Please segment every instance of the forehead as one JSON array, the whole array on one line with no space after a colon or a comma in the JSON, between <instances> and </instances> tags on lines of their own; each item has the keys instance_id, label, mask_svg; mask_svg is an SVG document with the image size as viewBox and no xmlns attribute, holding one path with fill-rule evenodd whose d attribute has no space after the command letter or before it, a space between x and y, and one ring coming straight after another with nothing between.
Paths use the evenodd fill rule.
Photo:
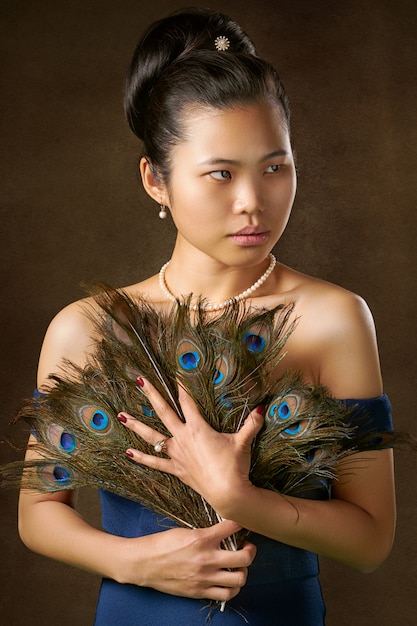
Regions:
<instances>
[{"instance_id":1,"label":"forehead","mask_svg":"<svg viewBox=\"0 0 417 626\"><path fill-rule=\"evenodd\" d=\"M224 108L217 108L200 105L188 106L183 112L183 141L178 144L177 148L188 152L195 151L226 151L231 152L265 150L267 153L279 148L286 149L290 148L289 134L279 105L267 102L261 102L248 105L242 105Z\"/></svg>"}]
</instances>

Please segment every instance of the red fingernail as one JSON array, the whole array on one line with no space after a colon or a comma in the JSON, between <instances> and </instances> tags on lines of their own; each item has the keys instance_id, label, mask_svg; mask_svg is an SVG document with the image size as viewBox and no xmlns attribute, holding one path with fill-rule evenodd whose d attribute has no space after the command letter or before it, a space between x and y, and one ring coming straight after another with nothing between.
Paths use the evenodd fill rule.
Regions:
<instances>
[{"instance_id":1,"label":"red fingernail","mask_svg":"<svg viewBox=\"0 0 417 626\"><path fill-rule=\"evenodd\" d=\"M256 411L258 414L265 415L265 407L261 405L256 408Z\"/></svg>"},{"instance_id":2,"label":"red fingernail","mask_svg":"<svg viewBox=\"0 0 417 626\"><path fill-rule=\"evenodd\" d=\"M136 381L140 387L143 387L144 385L144 381L142 377L138 377L136 380Z\"/></svg>"},{"instance_id":3,"label":"red fingernail","mask_svg":"<svg viewBox=\"0 0 417 626\"><path fill-rule=\"evenodd\" d=\"M117 415L117 417L118 421L124 424L128 421L127 420L126 416L121 413Z\"/></svg>"},{"instance_id":4,"label":"red fingernail","mask_svg":"<svg viewBox=\"0 0 417 626\"><path fill-rule=\"evenodd\" d=\"M127 456L131 458L134 456L133 453L129 450L127 450L126 453Z\"/></svg>"}]
</instances>

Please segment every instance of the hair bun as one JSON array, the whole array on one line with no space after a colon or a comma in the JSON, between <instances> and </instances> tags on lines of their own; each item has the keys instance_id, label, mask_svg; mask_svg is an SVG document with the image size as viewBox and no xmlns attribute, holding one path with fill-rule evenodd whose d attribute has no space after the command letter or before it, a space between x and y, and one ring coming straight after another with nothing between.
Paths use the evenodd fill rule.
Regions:
<instances>
[{"instance_id":1,"label":"hair bun","mask_svg":"<svg viewBox=\"0 0 417 626\"><path fill-rule=\"evenodd\" d=\"M178 59L197 49L212 50L218 53L219 48L215 41L223 37L229 41L228 53L237 53L256 54L255 48L252 42L239 25L223 14L205 9L189 9L173 14L152 24L143 35L136 48L130 66L126 82L125 97L125 110L126 116L133 131L143 140L144 134L144 113L151 93L154 86L169 66Z\"/></svg>"}]
</instances>

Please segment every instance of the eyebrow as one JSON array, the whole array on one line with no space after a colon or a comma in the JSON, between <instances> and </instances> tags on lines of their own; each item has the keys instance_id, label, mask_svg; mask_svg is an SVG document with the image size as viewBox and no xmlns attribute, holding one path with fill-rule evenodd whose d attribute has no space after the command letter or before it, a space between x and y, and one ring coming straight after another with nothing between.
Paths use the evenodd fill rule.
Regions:
<instances>
[{"instance_id":1,"label":"eyebrow","mask_svg":"<svg viewBox=\"0 0 417 626\"><path fill-rule=\"evenodd\" d=\"M200 165L218 165L222 164L227 165L238 165L239 161L234 160L230 159L218 158L215 157L201 162ZM266 155L259 160L259 163L261 163L275 157L287 156L289 154L287 150L281 149L272 152Z\"/></svg>"}]
</instances>

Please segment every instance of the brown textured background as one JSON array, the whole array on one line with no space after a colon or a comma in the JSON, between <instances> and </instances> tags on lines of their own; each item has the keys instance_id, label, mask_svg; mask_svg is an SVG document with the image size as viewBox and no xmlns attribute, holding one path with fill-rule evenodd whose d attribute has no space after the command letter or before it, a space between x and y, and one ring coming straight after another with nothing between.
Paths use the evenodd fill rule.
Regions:
<instances>
[{"instance_id":1,"label":"brown textured background","mask_svg":"<svg viewBox=\"0 0 417 626\"><path fill-rule=\"evenodd\" d=\"M1 332L0 337L2 410L1 431L35 384L36 362L43 335L52 316L67 303L84 295L79 283L99 277L121 287L157 271L168 257L173 238L172 225L158 221L157 208L143 195L135 173L139 146L124 122L121 102L124 72L140 31L151 21L183 6L183 2L114 0L0 0L1 91ZM336 282L364 296L375 314L386 390L392 398L397 428L417 431L415 402L416 308L416 194L417 10L414 0L270 1L213 0L210 5L234 16L254 38L260 52L278 66L292 102L294 142L299 163L299 189L291 222L277 250L281 260L301 270ZM416 568L417 460L408 452L398 452L397 463L399 520L397 538L392 555L376 573L365 576L323 559L322 580L330 626L413 626L417 620ZM99 579L33 554L21 545L16 534L16 493L0 493L0 623L5 626L89 626L92 622ZM81 497L82 511L92 520L98 520L96 495L88 490ZM2 461L15 457L2 445Z\"/></svg>"}]
</instances>

